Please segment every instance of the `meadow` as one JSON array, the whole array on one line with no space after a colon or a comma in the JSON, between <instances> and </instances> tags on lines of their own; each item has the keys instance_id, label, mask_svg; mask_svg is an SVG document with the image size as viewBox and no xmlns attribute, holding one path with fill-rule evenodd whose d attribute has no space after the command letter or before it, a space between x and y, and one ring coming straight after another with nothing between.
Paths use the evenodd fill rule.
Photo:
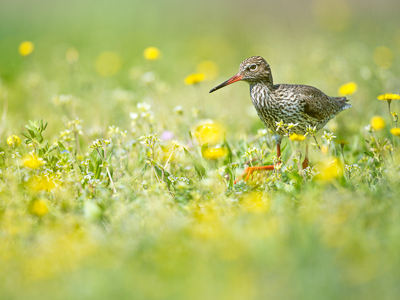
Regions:
<instances>
[{"instance_id":1,"label":"meadow","mask_svg":"<svg viewBox=\"0 0 400 300\"><path fill-rule=\"evenodd\" d=\"M396 13L400 4L387 0L379 5L367 0L369 6L353 1L307 1L299 8L294 0L278 4L250 0L259 10L251 9L242 1L213 1L191 4L177 0L151 3L116 1L61 2L4 0L0 12L0 299L372 299L397 299L400 292L400 131L397 114L400 110L400 26ZM277 163L276 148L271 132L264 128L251 103L247 84L237 83L212 94L207 91L236 73L241 61L253 55L262 55L270 64L275 83L292 83L312 85L332 96L346 96L352 105L314 135L311 129L307 137L288 135L282 142L282 164L275 171L254 173L247 182L239 179L246 167ZM304 170L300 167L306 143L310 146L310 166ZM286 17L276 17L284 8Z\"/></svg>"}]
</instances>

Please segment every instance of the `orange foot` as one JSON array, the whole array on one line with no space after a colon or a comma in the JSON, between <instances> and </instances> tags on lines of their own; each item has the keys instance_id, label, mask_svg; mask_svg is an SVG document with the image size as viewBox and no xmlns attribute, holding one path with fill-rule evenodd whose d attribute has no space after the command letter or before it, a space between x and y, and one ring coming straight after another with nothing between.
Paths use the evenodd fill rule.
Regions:
<instances>
[{"instance_id":1,"label":"orange foot","mask_svg":"<svg viewBox=\"0 0 400 300\"><path fill-rule=\"evenodd\" d=\"M269 165L265 166L249 167L246 168L244 172L239 178L234 181L234 184L238 184L236 183L242 179L246 174L244 181L247 181L252 173L255 171L263 171L274 170L274 165Z\"/></svg>"}]
</instances>

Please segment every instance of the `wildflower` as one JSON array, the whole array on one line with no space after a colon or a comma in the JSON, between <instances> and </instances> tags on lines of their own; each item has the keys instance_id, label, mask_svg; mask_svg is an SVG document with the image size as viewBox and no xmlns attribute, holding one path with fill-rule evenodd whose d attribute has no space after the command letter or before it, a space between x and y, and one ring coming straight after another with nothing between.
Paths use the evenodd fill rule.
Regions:
<instances>
[{"instance_id":1,"label":"wildflower","mask_svg":"<svg viewBox=\"0 0 400 300\"><path fill-rule=\"evenodd\" d=\"M301 141L305 140L306 137L305 136L294 133L293 133L288 137L293 141Z\"/></svg>"},{"instance_id":2,"label":"wildflower","mask_svg":"<svg viewBox=\"0 0 400 300\"><path fill-rule=\"evenodd\" d=\"M210 61L202 61L197 65L196 70L199 73L203 73L205 76L206 80L213 80L217 77L218 73L218 67L214 62Z\"/></svg>"},{"instance_id":3,"label":"wildflower","mask_svg":"<svg viewBox=\"0 0 400 300\"><path fill-rule=\"evenodd\" d=\"M185 81L184 81L186 85L191 85L196 84L202 81L204 81L205 77L206 76L202 73L193 73L195 74L191 74L185 78Z\"/></svg>"},{"instance_id":4,"label":"wildflower","mask_svg":"<svg viewBox=\"0 0 400 300\"><path fill-rule=\"evenodd\" d=\"M32 42L28 41L25 41L20 44L18 49L21 56L27 56L33 52L34 48L34 44Z\"/></svg>"},{"instance_id":5,"label":"wildflower","mask_svg":"<svg viewBox=\"0 0 400 300\"><path fill-rule=\"evenodd\" d=\"M241 200L244 209L249 212L254 213L262 213L268 211L270 208L270 201L264 197L263 197L262 193L256 192L249 192L251 193L246 193Z\"/></svg>"},{"instance_id":6,"label":"wildflower","mask_svg":"<svg viewBox=\"0 0 400 300\"><path fill-rule=\"evenodd\" d=\"M370 123L371 127L376 131L378 131L384 128L385 127L385 123L384 119L380 116L375 116L371 118Z\"/></svg>"},{"instance_id":7,"label":"wildflower","mask_svg":"<svg viewBox=\"0 0 400 300\"><path fill-rule=\"evenodd\" d=\"M103 76L104 77L109 77L114 75L118 73L120 70L122 66L122 62L121 58L118 53L110 51L108 51L101 53L97 58L95 64L96 69L99 75Z\"/></svg>"},{"instance_id":8,"label":"wildflower","mask_svg":"<svg viewBox=\"0 0 400 300\"><path fill-rule=\"evenodd\" d=\"M32 190L37 191L50 191L56 187L54 180L45 176L35 176L31 178L29 182L29 186Z\"/></svg>"},{"instance_id":9,"label":"wildflower","mask_svg":"<svg viewBox=\"0 0 400 300\"><path fill-rule=\"evenodd\" d=\"M350 95L357 91L358 87L356 83L354 82L349 82L349 83L342 85L339 89L339 91L338 91L340 95Z\"/></svg>"},{"instance_id":10,"label":"wildflower","mask_svg":"<svg viewBox=\"0 0 400 300\"><path fill-rule=\"evenodd\" d=\"M226 156L227 152L227 149L224 147L219 147L211 148L207 147L202 149L202 155L203 157L211 160L215 160L222 157Z\"/></svg>"},{"instance_id":11,"label":"wildflower","mask_svg":"<svg viewBox=\"0 0 400 300\"><path fill-rule=\"evenodd\" d=\"M143 55L146 60L159 60L161 56L161 52L158 48L154 47L149 47L144 50Z\"/></svg>"},{"instance_id":12,"label":"wildflower","mask_svg":"<svg viewBox=\"0 0 400 300\"><path fill-rule=\"evenodd\" d=\"M334 133L328 133L325 131L324 130L324 135L322 137L328 144L329 146L332 140L333 139L337 137L332 134Z\"/></svg>"},{"instance_id":13,"label":"wildflower","mask_svg":"<svg viewBox=\"0 0 400 300\"><path fill-rule=\"evenodd\" d=\"M400 137L400 128L393 128L390 130L391 134L392 134L396 136Z\"/></svg>"},{"instance_id":14,"label":"wildflower","mask_svg":"<svg viewBox=\"0 0 400 300\"><path fill-rule=\"evenodd\" d=\"M208 143L209 144L216 144L221 141L222 138L224 134L224 131L223 127L219 124L211 120L206 120L201 123L195 127L193 131L195 136L197 137L198 141L201 145Z\"/></svg>"},{"instance_id":15,"label":"wildflower","mask_svg":"<svg viewBox=\"0 0 400 300\"><path fill-rule=\"evenodd\" d=\"M69 48L68 48L66 52L66 59L69 65L70 64L75 64L79 59L79 53L77 49L73 47Z\"/></svg>"},{"instance_id":16,"label":"wildflower","mask_svg":"<svg viewBox=\"0 0 400 300\"><path fill-rule=\"evenodd\" d=\"M16 135L12 135L7 138L7 144L12 147L14 148L18 147L21 143L21 139L17 136Z\"/></svg>"},{"instance_id":17,"label":"wildflower","mask_svg":"<svg viewBox=\"0 0 400 300\"><path fill-rule=\"evenodd\" d=\"M46 203L44 199L38 199L34 201L31 207L31 213L39 217L43 217L48 211L49 210Z\"/></svg>"},{"instance_id":18,"label":"wildflower","mask_svg":"<svg viewBox=\"0 0 400 300\"><path fill-rule=\"evenodd\" d=\"M325 156L327 154L329 150L328 146L324 145L322 145L321 147L321 151Z\"/></svg>"},{"instance_id":19,"label":"wildflower","mask_svg":"<svg viewBox=\"0 0 400 300\"><path fill-rule=\"evenodd\" d=\"M36 169L45 164L45 163L42 158L40 158L35 154L30 154L23 159L23 166L32 169Z\"/></svg>"},{"instance_id":20,"label":"wildflower","mask_svg":"<svg viewBox=\"0 0 400 300\"><path fill-rule=\"evenodd\" d=\"M400 100L400 95L397 94L387 93L386 94L380 95L376 98L379 100L388 101L396 100Z\"/></svg>"},{"instance_id":21,"label":"wildflower","mask_svg":"<svg viewBox=\"0 0 400 300\"><path fill-rule=\"evenodd\" d=\"M333 160L335 161L326 161L324 162L320 165L318 167L319 172L315 178L322 181L328 182L340 177L342 173L341 167L337 159Z\"/></svg>"},{"instance_id":22,"label":"wildflower","mask_svg":"<svg viewBox=\"0 0 400 300\"><path fill-rule=\"evenodd\" d=\"M183 115L183 107L181 105L177 105L179 106L176 106L173 110L175 114L179 115Z\"/></svg>"}]
</instances>

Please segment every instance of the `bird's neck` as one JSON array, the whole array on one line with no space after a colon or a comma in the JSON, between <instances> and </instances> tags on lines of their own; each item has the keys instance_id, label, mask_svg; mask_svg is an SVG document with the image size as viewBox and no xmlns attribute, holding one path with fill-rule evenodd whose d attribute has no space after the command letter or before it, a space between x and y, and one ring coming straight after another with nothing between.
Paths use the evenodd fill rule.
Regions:
<instances>
[{"instance_id":1,"label":"bird's neck","mask_svg":"<svg viewBox=\"0 0 400 300\"><path fill-rule=\"evenodd\" d=\"M267 106L270 102L272 95L272 87L271 89L266 85L262 83L258 83L254 84L250 84L250 93L253 104L257 107L263 107Z\"/></svg>"},{"instance_id":2,"label":"bird's neck","mask_svg":"<svg viewBox=\"0 0 400 300\"><path fill-rule=\"evenodd\" d=\"M273 92L273 86L272 82L253 82L255 83L250 83L250 91L251 93L257 91L263 90L265 93L269 94Z\"/></svg>"}]
</instances>

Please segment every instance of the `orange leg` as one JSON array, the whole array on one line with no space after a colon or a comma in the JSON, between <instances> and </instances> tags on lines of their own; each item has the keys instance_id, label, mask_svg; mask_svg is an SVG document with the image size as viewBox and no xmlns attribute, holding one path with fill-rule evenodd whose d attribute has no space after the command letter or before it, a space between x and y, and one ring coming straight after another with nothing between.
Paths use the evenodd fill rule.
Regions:
<instances>
[{"instance_id":1,"label":"orange leg","mask_svg":"<svg viewBox=\"0 0 400 300\"><path fill-rule=\"evenodd\" d=\"M268 165L266 166L261 166L251 167L247 167L244 172L239 178L234 181L234 184L236 184L240 179L246 175L244 181L246 181L250 178L251 174L255 171L265 171L274 170L274 165ZM278 163L280 163L281 151L279 142L277 145L277 149Z\"/></svg>"},{"instance_id":2,"label":"orange leg","mask_svg":"<svg viewBox=\"0 0 400 300\"><path fill-rule=\"evenodd\" d=\"M304 169L308 167L309 166L308 151L308 144L306 145L305 158L302 164L302 168Z\"/></svg>"}]
</instances>

